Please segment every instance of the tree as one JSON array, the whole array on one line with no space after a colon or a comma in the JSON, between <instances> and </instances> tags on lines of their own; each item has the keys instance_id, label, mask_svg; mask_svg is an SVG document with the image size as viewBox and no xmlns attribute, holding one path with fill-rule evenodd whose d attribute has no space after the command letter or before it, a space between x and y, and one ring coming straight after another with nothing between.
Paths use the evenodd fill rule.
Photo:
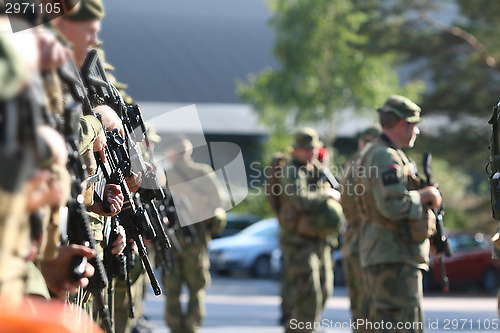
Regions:
<instances>
[{"instance_id":1,"label":"tree","mask_svg":"<svg viewBox=\"0 0 500 333\"><path fill-rule=\"evenodd\" d=\"M276 40L273 52L281 64L279 69L266 69L255 76L250 76L247 84L239 83L238 88L240 95L244 100L253 104L263 123L275 132L286 133L298 123L321 121L331 121L333 115L348 108L372 110L382 104L389 94L402 93L414 99L423 87L421 82L408 83L401 88L395 66L395 52L372 55L364 45L371 43L369 34L359 31L370 19L370 13L356 7L354 2L349 0L273 0L269 3L274 15L271 24L275 31ZM328 134L333 134L335 128L331 127Z\"/></svg>"}]
</instances>

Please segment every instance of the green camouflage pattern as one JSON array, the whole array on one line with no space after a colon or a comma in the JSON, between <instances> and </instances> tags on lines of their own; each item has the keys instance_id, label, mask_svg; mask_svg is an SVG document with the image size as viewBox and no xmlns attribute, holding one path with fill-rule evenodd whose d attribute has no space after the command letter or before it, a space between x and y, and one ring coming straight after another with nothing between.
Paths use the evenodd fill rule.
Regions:
<instances>
[{"instance_id":1,"label":"green camouflage pattern","mask_svg":"<svg viewBox=\"0 0 500 333\"><path fill-rule=\"evenodd\" d=\"M136 259L132 270L130 271L132 284L131 287L132 301L134 309L134 318L129 318L129 302L127 285L125 281L117 279L115 284L114 305L114 315L115 333L128 333L132 332L137 323L137 319L140 318L143 313L143 296L145 284L145 276L143 272L142 264L138 253L136 253Z\"/></svg>"},{"instance_id":2,"label":"green camouflage pattern","mask_svg":"<svg viewBox=\"0 0 500 333\"><path fill-rule=\"evenodd\" d=\"M314 238L326 238L326 236L337 233L340 227L342 218L344 218L340 204L334 201L325 193L324 188L330 186L320 176L319 169L311 163L307 165L301 165L295 159L291 159L284 167L283 176L280 180L281 190L278 217L281 226L295 233L299 233L306 236Z\"/></svg>"},{"instance_id":3,"label":"green camouflage pattern","mask_svg":"<svg viewBox=\"0 0 500 333\"><path fill-rule=\"evenodd\" d=\"M355 196L356 191L354 175L355 169L355 162L359 157L359 153L355 153L344 165L343 173L347 176L339 180L341 187L341 204L346 221L346 227L343 236L342 252L344 257L357 256L359 255L359 237L362 221L363 223L364 218L361 210L357 204Z\"/></svg>"},{"instance_id":4,"label":"green camouflage pattern","mask_svg":"<svg viewBox=\"0 0 500 333\"><path fill-rule=\"evenodd\" d=\"M348 290L350 301L350 309L352 316L352 320L357 321L358 319L369 320L369 295L366 289L366 283L361 265L359 254L349 256L343 255L342 261L344 276ZM361 329L355 329L354 332L365 332Z\"/></svg>"},{"instance_id":5,"label":"green camouflage pattern","mask_svg":"<svg viewBox=\"0 0 500 333\"><path fill-rule=\"evenodd\" d=\"M358 197L363 213L366 217L367 223L363 224L360 241L360 254L362 267L386 263L403 263L427 270L428 266L430 245L428 239L417 242L412 240L410 229L410 222L422 220L423 211L419 193L415 190L408 190L409 177L417 172L415 167L401 150L390 147L382 138L370 143L362 150L358 164L365 173L356 175L356 182L364 186L364 194Z\"/></svg>"},{"instance_id":6,"label":"green camouflage pattern","mask_svg":"<svg viewBox=\"0 0 500 333\"><path fill-rule=\"evenodd\" d=\"M182 243L182 252L179 252L173 248L173 270L163 274L162 280L167 296L165 314L165 319L172 333L187 333L198 332L206 315L204 303L205 295L205 289L211 282L209 266L208 250L205 243ZM181 306L180 297L183 283L187 286L189 293L189 299L187 307L187 311L183 312Z\"/></svg>"},{"instance_id":7,"label":"green camouflage pattern","mask_svg":"<svg viewBox=\"0 0 500 333\"><path fill-rule=\"evenodd\" d=\"M3 100L13 97L20 92L25 82L27 82L29 74L18 52L8 39L7 34L0 34L0 99Z\"/></svg>"},{"instance_id":8,"label":"green camouflage pattern","mask_svg":"<svg viewBox=\"0 0 500 333\"><path fill-rule=\"evenodd\" d=\"M207 242L211 239L211 231L217 230L221 231L226 222L226 213L220 211L225 202L224 193L210 165L194 162L191 158L187 157L176 161L172 168L168 169L166 173L168 182L171 187L181 183L190 185L191 181L203 178L205 180L202 186L187 188L182 194L198 207L219 207L214 210L214 217L204 220L194 212L189 212L191 221L201 221L182 228L177 220L175 234L181 247L181 251L172 246L173 262L173 269L167 272L163 272L162 280L167 296L165 314L165 319L172 333L187 333L198 332L206 315L204 302L205 296L205 290L211 282L211 278L209 270L210 265L207 246ZM187 286L189 293L189 298L186 311L182 310L180 296L183 284Z\"/></svg>"},{"instance_id":9,"label":"green camouflage pattern","mask_svg":"<svg viewBox=\"0 0 500 333\"><path fill-rule=\"evenodd\" d=\"M327 299L333 293L333 266L331 258L331 248L327 240L315 239L309 238L298 234L290 235L291 231L282 228L280 235L284 265L286 277L289 281L290 288L293 298L293 308L290 319L302 323L311 323L311 325L304 325L314 327L314 323L319 321ZM289 320L286 326L285 332L315 332L309 329L299 330L294 328ZM289 241L293 238L293 242Z\"/></svg>"},{"instance_id":10,"label":"green camouflage pattern","mask_svg":"<svg viewBox=\"0 0 500 333\"><path fill-rule=\"evenodd\" d=\"M424 321L422 307L423 298L422 281L422 271L414 266L403 264L384 264L371 266L364 269L366 276L367 288L370 292L371 297L370 301L372 317L369 321L373 323L386 323L385 328L376 331L378 332L423 332L423 327ZM409 329L401 329L395 330L397 323L406 323ZM387 329L389 325L387 323L391 323L393 330ZM371 327L365 325L365 329L370 330Z\"/></svg>"}]
</instances>

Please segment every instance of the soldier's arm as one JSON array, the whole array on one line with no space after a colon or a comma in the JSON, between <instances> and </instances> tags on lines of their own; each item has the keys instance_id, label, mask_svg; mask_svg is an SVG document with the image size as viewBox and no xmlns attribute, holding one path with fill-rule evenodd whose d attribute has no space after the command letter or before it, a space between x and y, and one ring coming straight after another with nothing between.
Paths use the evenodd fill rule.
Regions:
<instances>
[{"instance_id":1,"label":"soldier's arm","mask_svg":"<svg viewBox=\"0 0 500 333\"><path fill-rule=\"evenodd\" d=\"M321 190L315 190L308 186L306 176L301 174L298 172L292 172L286 177L282 178L281 182L282 188L280 189L283 195L293 204L295 209L300 212L315 212L327 199L331 197L328 191L325 191L323 187Z\"/></svg>"},{"instance_id":2,"label":"soldier's arm","mask_svg":"<svg viewBox=\"0 0 500 333\"><path fill-rule=\"evenodd\" d=\"M375 166L375 168L371 168L367 175L373 183L372 190L376 205L380 213L385 217L392 220L409 219L418 219L422 213L422 205L420 193L416 190L407 191L406 182L407 176L404 171L402 163L394 151L385 149L375 151L370 162L364 165Z\"/></svg>"}]
</instances>

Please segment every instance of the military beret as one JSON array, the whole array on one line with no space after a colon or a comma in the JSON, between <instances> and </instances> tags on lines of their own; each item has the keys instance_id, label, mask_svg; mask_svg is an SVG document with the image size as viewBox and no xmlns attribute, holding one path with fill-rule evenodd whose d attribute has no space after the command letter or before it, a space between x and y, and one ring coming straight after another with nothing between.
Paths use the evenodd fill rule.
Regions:
<instances>
[{"instance_id":1,"label":"military beret","mask_svg":"<svg viewBox=\"0 0 500 333\"><path fill-rule=\"evenodd\" d=\"M323 146L323 142L319 140L317 131L309 127L305 127L298 130L297 131L294 136L294 141L292 145L293 148L318 148Z\"/></svg>"},{"instance_id":2,"label":"military beret","mask_svg":"<svg viewBox=\"0 0 500 333\"><path fill-rule=\"evenodd\" d=\"M397 95L391 95L386 101L383 106L377 109L380 112L389 112L393 113L400 118L406 120L407 122L414 123L422 121L420 116L421 108L416 104L409 99L403 96Z\"/></svg>"},{"instance_id":3,"label":"military beret","mask_svg":"<svg viewBox=\"0 0 500 333\"><path fill-rule=\"evenodd\" d=\"M80 5L79 9L75 12L71 14L64 15L64 18L71 21L88 21L96 19L102 19L105 13L103 4L101 0L80 0Z\"/></svg>"}]
</instances>

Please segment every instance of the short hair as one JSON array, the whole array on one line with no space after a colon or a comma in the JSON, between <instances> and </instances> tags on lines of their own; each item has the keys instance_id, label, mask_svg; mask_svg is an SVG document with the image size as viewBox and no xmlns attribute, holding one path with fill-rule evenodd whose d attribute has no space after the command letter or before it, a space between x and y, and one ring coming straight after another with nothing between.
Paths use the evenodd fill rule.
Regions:
<instances>
[{"instance_id":1,"label":"short hair","mask_svg":"<svg viewBox=\"0 0 500 333\"><path fill-rule=\"evenodd\" d=\"M379 121L382 128L387 129L393 128L399 121L401 118L396 115L395 113L391 112L382 112L378 112L379 117Z\"/></svg>"}]
</instances>

